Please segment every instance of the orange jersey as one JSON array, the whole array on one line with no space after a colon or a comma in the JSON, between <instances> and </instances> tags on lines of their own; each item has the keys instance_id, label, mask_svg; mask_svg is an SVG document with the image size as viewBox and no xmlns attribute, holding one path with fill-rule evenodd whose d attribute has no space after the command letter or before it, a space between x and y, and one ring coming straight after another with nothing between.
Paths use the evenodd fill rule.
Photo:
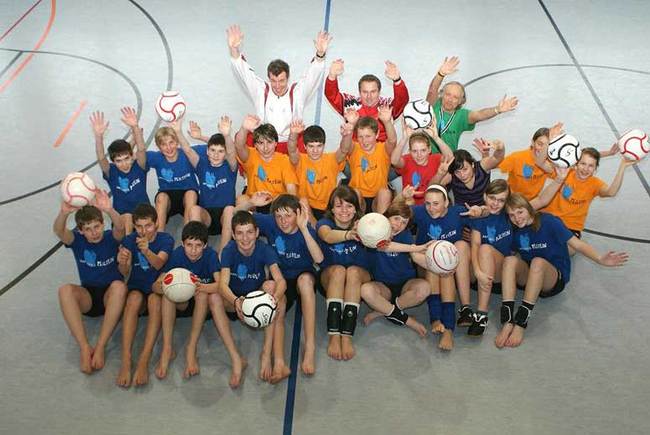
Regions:
<instances>
[{"instance_id":1,"label":"orange jersey","mask_svg":"<svg viewBox=\"0 0 650 435\"><path fill-rule=\"evenodd\" d=\"M598 196L600 191L607 183L596 177L592 176L585 180L581 180L577 178L575 170L571 169L563 185L553 198L549 205L543 210L560 218L567 227L572 230L581 231L584 229L584 225L590 205L593 199Z\"/></svg>"},{"instance_id":2,"label":"orange jersey","mask_svg":"<svg viewBox=\"0 0 650 435\"><path fill-rule=\"evenodd\" d=\"M309 158L307 154L300 153L300 159L296 169L299 187L299 197L304 197L308 199L310 207L320 210L326 210L331 192L336 188L338 173L344 169L345 161L338 163L336 157L336 153L324 153L320 159L315 161Z\"/></svg>"},{"instance_id":3,"label":"orange jersey","mask_svg":"<svg viewBox=\"0 0 650 435\"><path fill-rule=\"evenodd\" d=\"M353 144L353 150L347 159L350 165L351 177L349 186L360 191L363 197L367 198L371 198L375 197L380 189L387 187L390 164L390 157L386 151L384 142L377 142L374 151L370 152L366 152L361 148L360 144L355 141Z\"/></svg>"},{"instance_id":4,"label":"orange jersey","mask_svg":"<svg viewBox=\"0 0 650 435\"><path fill-rule=\"evenodd\" d=\"M532 149L524 149L526 150L517 151L510 154L499 164L498 168L504 173L508 175L508 183L512 192L520 193L529 201L536 197L543 189L546 179L554 175L546 172L536 165Z\"/></svg>"},{"instance_id":5,"label":"orange jersey","mask_svg":"<svg viewBox=\"0 0 650 435\"><path fill-rule=\"evenodd\" d=\"M260 191L268 191L275 197L286 192L286 184L298 184L294 169L287 155L275 152L269 163L263 160L256 149L248 149L249 153L249 159L245 162L240 161L247 179L247 185L246 194L250 196L254 193Z\"/></svg>"}]
</instances>

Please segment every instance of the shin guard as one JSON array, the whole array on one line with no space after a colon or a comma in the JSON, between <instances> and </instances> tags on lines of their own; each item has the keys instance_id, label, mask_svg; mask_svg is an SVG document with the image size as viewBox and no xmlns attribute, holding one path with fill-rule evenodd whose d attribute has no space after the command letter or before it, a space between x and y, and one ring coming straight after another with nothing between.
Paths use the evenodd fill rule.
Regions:
<instances>
[{"instance_id":1,"label":"shin guard","mask_svg":"<svg viewBox=\"0 0 650 435\"><path fill-rule=\"evenodd\" d=\"M395 304L390 314L386 315L385 318L392 323L400 326L404 326L409 316Z\"/></svg>"},{"instance_id":2,"label":"shin guard","mask_svg":"<svg viewBox=\"0 0 650 435\"><path fill-rule=\"evenodd\" d=\"M326 299L327 307L327 327L329 335L339 335L341 331L342 311L343 299Z\"/></svg>"},{"instance_id":3,"label":"shin guard","mask_svg":"<svg viewBox=\"0 0 650 435\"><path fill-rule=\"evenodd\" d=\"M360 304L351 302L345 302L343 310L343 316L341 324L341 334L348 336L353 336L355 331Z\"/></svg>"},{"instance_id":4,"label":"shin guard","mask_svg":"<svg viewBox=\"0 0 650 435\"><path fill-rule=\"evenodd\" d=\"M525 329L526 328L533 308L534 308L534 304L531 304L527 302L523 301L516 314L514 318L514 323L519 326Z\"/></svg>"},{"instance_id":5,"label":"shin guard","mask_svg":"<svg viewBox=\"0 0 650 435\"><path fill-rule=\"evenodd\" d=\"M501 306L500 315L500 319L502 325L506 323L513 322L514 318L514 301L503 301Z\"/></svg>"}]
</instances>

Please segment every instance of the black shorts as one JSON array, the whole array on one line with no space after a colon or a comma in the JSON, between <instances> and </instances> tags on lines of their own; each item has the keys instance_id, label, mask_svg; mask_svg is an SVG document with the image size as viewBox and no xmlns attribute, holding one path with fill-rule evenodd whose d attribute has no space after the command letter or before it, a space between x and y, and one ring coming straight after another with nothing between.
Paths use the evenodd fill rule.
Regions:
<instances>
[{"instance_id":1,"label":"black shorts","mask_svg":"<svg viewBox=\"0 0 650 435\"><path fill-rule=\"evenodd\" d=\"M209 225L208 229L209 235L216 235L221 234L222 229L221 222L221 218L223 214L225 207L211 207L209 208L205 208L206 212L210 215L211 219L210 227Z\"/></svg>"},{"instance_id":2,"label":"black shorts","mask_svg":"<svg viewBox=\"0 0 650 435\"><path fill-rule=\"evenodd\" d=\"M288 312L292 307L294 303L299 296L299 293L297 287L297 282L298 278L285 278L287 288L285 292L286 302L286 307L285 312ZM315 290L318 286L318 278L314 272L305 271L307 272L300 272L299 276L305 273L311 273L315 280Z\"/></svg>"},{"instance_id":3,"label":"black shorts","mask_svg":"<svg viewBox=\"0 0 650 435\"><path fill-rule=\"evenodd\" d=\"M178 305L176 305L176 317L179 318L183 318L192 317L195 304L195 298L193 297L188 300L187 302L187 306L184 310L179 309Z\"/></svg>"},{"instance_id":4,"label":"black shorts","mask_svg":"<svg viewBox=\"0 0 650 435\"><path fill-rule=\"evenodd\" d=\"M394 305L396 300L401 294L404 286L408 280L400 283L384 283L385 286L390 290L391 294L390 302Z\"/></svg>"},{"instance_id":5,"label":"black shorts","mask_svg":"<svg viewBox=\"0 0 650 435\"><path fill-rule=\"evenodd\" d=\"M236 312L225 310L227 316L230 321L238 321L239 319Z\"/></svg>"},{"instance_id":6,"label":"black shorts","mask_svg":"<svg viewBox=\"0 0 650 435\"><path fill-rule=\"evenodd\" d=\"M562 276L560 272L558 270L558 275L557 280L553 288L547 291L542 290L539 295L540 298L549 298L554 296L560 293L564 290L565 286L565 283Z\"/></svg>"},{"instance_id":7,"label":"black shorts","mask_svg":"<svg viewBox=\"0 0 650 435\"><path fill-rule=\"evenodd\" d=\"M167 191L160 190L156 195L156 197L162 193L166 194L170 200L170 208L167 214L167 221L171 217L178 214L183 215L185 211L183 201L184 195L188 190L165 190ZM189 189L190 190L194 189Z\"/></svg>"},{"instance_id":8,"label":"black shorts","mask_svg":"<svg viewBox=\"0 0 650 435\"><path fill-rule=\"evenodd\" d=\"M365 212L366 214L372 212L372 205L375 198L376 197L363 197L363 199L365 202Z\"/></svg>"},{"instance_id":9,"label":"black shorts","mask_svg":"<svg viewBox=\"0 0 650 435\"><path fill-rule=\"evenodd\" d=\"M82 286L89 292L91 299L91 306L90 310L82 314L88 317L98 317L103 316L105 312L104 297L107 290L110 285L103 287L86 286Z\"/></svg>"},{"instance_id":10,"label":"black shorts","mask_svg":"<svg viewBox=\"0 0 650 435\"><path fill-rule=\"evenodd\" d=\"M574 235L575 236L579 239L581 239L581 235L582 233L581 231L569 229L569 231L571 231Z\"/></svg>"},{"instance_id":11,"label":"black shorts","mask_svg":"<svg viewBox=\"0 0 650 435\"><path fill-rule=\"evenodd\" d=\"M312 208L312 213L316 220L319 220L323 218L326 212L326 210L323 210Z\"/></svg>"}]
</instances>

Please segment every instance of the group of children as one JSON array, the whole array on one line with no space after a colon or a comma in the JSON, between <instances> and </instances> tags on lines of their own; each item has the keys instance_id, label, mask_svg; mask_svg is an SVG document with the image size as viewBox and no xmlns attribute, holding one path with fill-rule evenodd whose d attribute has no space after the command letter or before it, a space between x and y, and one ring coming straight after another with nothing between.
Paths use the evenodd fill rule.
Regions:
<instances>
[{"instance_id":1,"label":"group of children","mask_svg":"<svg viewBox=\"0 0 650 435\"><path fill-rule=\"evenodd\" d=\"M337 149L326 153L326 132L318 125L306 126L294 116L287 126L286 154L278 150L278 129L257 115L246 115L233 139L231 119L222 116L217 133L206 138L196 122L189 122L189 136L207 144L191 146L183 133L183 118L157 130L154 138L159 151L147 151L134 109L122 108L122 121L132 132L133 144L119 139L109 145L106 159L103 140L108 124L100 111L91 115L98 161L113 198L98 190L94 204L79 209L62 202L53 231L74 254L81 284L66 284L58 289L63 317L80 347L80 368L85 374L103 368L106 344L121 317L122 321L122 363L116 383L123 387L148 383L150 359L161 328L163 345L154 373L162 380L175 356L173 332L176 317L191 317L191 327L185 350L185 377L199 374L197 346L204 322L210 316L232 360L230 387L239 387L247 363L233 339L230 321L242 319L242 299L251 291L264 290L277 300L277 315L265 331L258 377L275 384L291 374L284 357L285 315L298 299L304 316L304 352L300 369L309 376L315 372L316 290L326 298L329 357L347 361L355 356L353 339L362 300L371 309L362 321L367 325L379 317L414 330L418 335L439 334L438 348L452 350L456 326L467 327L468 336L481 337L487 328L490 295L497 290L502 293L501 328L494 343L499 347L519 346L537 298L558 295L570 280L570 255L577 251L604 266L618 266L627 261L627 253L599 253L580 238L590 203L596 197L614 196L621 187L625 168L633 163L622 160L613 182L608 185L594 175L602 154L614 154L615 148L603 153L587 147L575 168L565 170L553 167L546 157L549 140L562 132L562 124L536 130L529 148L506 155L502 141L474 140L481 159L458 147L458 137L478 122L515 108L517 100L504 98L496 107L473 111L461 108L466 94L460 82L449 82L438 92L444 77L454 72L459 60L446 58L432 81L427 97L433 106L434 118L430 128L414 131L402 123L400 140L393 123L402 111L391 99L381 100L363 92L380 81L375 77L362 76L358 108L345 99L332 104L344 117ZM361 216L372 211L386 215L391 225L391 241L374 250L365 247L359 240L356 226ZM166 270L183 266L199 278L193 299L178 304L164 296L161 283ZM459 265L453 274L435 274L426 268L425 250L435 239L452 242L459 252ZM97 343L90 346L81 316L104 316ZM133 371L132 350L140 315L148 315L143 347ZM169 217L182 214L184 224L179 247L165 230ZM336 101L332 83L342 73L343 61L333 61L324 91ZM408 315L406 309L427 302L430 328ZM228 30L233 62L242 60L238 48L243 36L238 28ZM145 189L148 169L155 169L159 188L152 205ZM288 79L288 71L270 69L271 91L277 92L277 78ZM392 167L402 179L403 190L395 194L389 180ZM386 64L396 88L406 90L396 67ZM319 33L316 58L323 59L329 38ZM247 182L242 194L235 192L239 169ZM475 310L470 303L472 282L479 292ZM498 167L508 178L491 180L491 171ZM215 250L208 245L210 235L221 235ZM65 221L74 212L76 228L69 231ZM517 288L524 288L521 304L515 311ZM103 213L109 214L113 228L105 231ZM295 92L284 80L284 92ZM343 170L350 175L341 183Z\"/></svg>"}]
</instances>

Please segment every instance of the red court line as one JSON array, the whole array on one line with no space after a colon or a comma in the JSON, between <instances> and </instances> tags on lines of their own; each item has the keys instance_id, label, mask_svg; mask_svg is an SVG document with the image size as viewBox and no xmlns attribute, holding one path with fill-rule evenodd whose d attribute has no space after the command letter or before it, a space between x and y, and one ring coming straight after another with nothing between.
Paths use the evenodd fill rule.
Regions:
<instances>
[{"instance_id":1,"label":"red court line","mask_svg":"<svg viewBox=\"0 0 650 435\"><path fill-rule=\"evenodd\" d=\"M79 116L85 107L88 101L83 100L80 105L78 109L75 111L54 143L53 146L55 148L59 147L63 141L65 137L74 124L76 120Z\"/></svg>"},{"instance_id":2,"label":"red court line","mask_svg":"<svg viewBox=\"0 0 650 435\"><path fill-rule=\"evenodd\" d=\"M56 0L51 0L51 8L50 17L46 27L41 37L35 46L32 50L35 51L39 49L46 39L53 24L56 13ZM6 81L0 85L0 94L5 90L22 71L26 65L30 62L34 55L34 53L30 53L16 69Z\"/></svg>"},{"instance_id":3,"label":"red court line","mask_svg":"<svg viewBox=\"0 0 650 435\"><path fill-rule=\"evenodd\" d=\"M39 0L25 12L8 30L0 36L0 41L1 41L19 24L36 6L41 3L42 0Z\"/></svg>"}]
</instances>

